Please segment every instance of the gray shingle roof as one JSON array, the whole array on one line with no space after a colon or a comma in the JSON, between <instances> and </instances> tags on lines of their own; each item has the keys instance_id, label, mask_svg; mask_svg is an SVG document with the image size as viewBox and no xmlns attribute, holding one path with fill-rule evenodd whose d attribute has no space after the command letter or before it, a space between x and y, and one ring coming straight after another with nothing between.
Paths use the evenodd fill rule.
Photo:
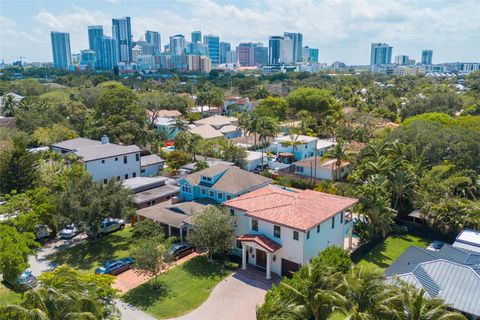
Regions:
<instances>
[{"instance_id":1,"label":"gray shingle roof","mask_svg":"<svg viewBox=\"0 0 480 320\"><path fill-rule=\"evenodd\" d=\"M83 138L79 137L81 138L76 138L68 140L67 140L53 144L51 145L54 147L70 150L78 149L82 147L87 147L92 146L99 145L102 143L99 141L93 140L91 139Z\"/></svg>"},{"instance_id":2,"label":"gray shingle roof","mask_svg":"<svg viewBox=\"0 0 480 320\"><path fill-rule=\"evenodd\" d=\"M140 159L141 165L142 167L159 163L164 163L164 161L162 158L155 154L150 155L142 156Z\"/></svg>"},{"instance_id":3,"label":"gray shingle roof","mask_svg":"<svg viewBox=\"0 0 480 320\"><path fill-rule=\"evenodd\" d=\"M74 153L85 161L89 161L107 158L117 156L124 155L142 151L137 145L124 146L113 144L101 144L93 146L84 147L77 149Z\"/></svg>"},{"instance_id":4,"label":"gray shingle roof","mask_svg":"<svg viewBox=\"0 0 480 320\"><path fill-rule=\"evenodd\" d=\"M210 167L190 175L185 178L191 185L200 185L201 176L212 177L221 173L223 173L219 179L210 187L213 189L233 194L237 194L243 191L249 190L267 185L268 185L272 180L263 176L246 171L234 166L216 165L217 166Z\"/></svg>"},{"instance_id":5,"label":"gray shingle roof","mask_svg":"<svg viewBox=\"0 0 480 320\"><path fill-rule=\"evenodd\" d=\"M476 316L480 316L480 254L474 253L467 250L456 248L447 244L438 251L430 251L422 248L414 247L409 248L385 271L385 275L391 279L396 275L400 279L416 286L416 287L425 289L430 297L437 297L442 299L453 308Z\"/></svg>"}]
</instances>

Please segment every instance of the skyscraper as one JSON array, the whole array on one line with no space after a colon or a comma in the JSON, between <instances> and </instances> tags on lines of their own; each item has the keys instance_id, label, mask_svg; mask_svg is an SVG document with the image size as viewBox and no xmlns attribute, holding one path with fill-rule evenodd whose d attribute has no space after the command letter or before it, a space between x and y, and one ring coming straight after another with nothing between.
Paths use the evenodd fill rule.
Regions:
<instances>
[{"instance_id":1,"label":"skyscraper","mask_svg":"<svg viewBox=\"0 0 480 320\"><path fill-rule=\"evenodd\" d=\"M236 50L237 54L237 58L240 66L254 66L254 44L250 42L248 43L240 43L237 48Z\"/></svg>"},{"instance_id":2,"label":"skyscraper","mask_svg":"<svg viewBox=\"0 0 480 320\"><path fill-rule=\"evenodd\" d=\"M431 65L432 63L433 50L423 50L422 53L421 64L426 65Z\"/></svg>"},{"instance_id":3,"label":"skyscraper","mask_svg":"<svg viewBox=\"0 0 480 320\"><path fill-rule=\"evenodd\" d=\"M99 25L94 25L96 26L88 26L88 33L89 49L93 51L96 51L95 46L95 39L98 37L102 37L103 35L103 26Z\"/></svg>"},{"instance_id":4,"label":"skyscraper","mask_svg":"<svg viewBox=\"0 0 480 320\"><path fill-rule=\"evenodd\" d=\"M126 62L132 62L132 38L130 17L125 17L123 18L116 18L112 19L112 38L116 39L117 45L117 54L119 61Z\"/></svg>"},{"instance_id":5,"label":"skyscraper","mask_svg":"<svg viewBox=\"0 0 480 320\"><path fill-rule=\"evenodd\" d=\"M208 57L211 59L212 67L215 67L219 65L220 61L220 45L219 36L218 36L210 34L204 36L204 44L207 45L208 51Z\"/></svg>"},{"instance_id":6,"label":"skyscraper","mask_svg":"<svg viewBox=\"0 0 480 320\"><path fill-rule=\"evenodd\" d=\"M193 43L202 42L202 35L201 31L193 31L191 34L191 42Z\"/></svg>"},{"instance_id":7,"label":"skyscraper","mask_svg":"<svg viewBox=\"0 0 480 320\"><path fill-rule=\"evenodd\" d=\"M271 65L290 64L294 62L293 57L293 45L294 41L291 38L279 36L269 36L269 64Z\"/></svg>"},{"instance_id":8,"label":"skyscraper","mask_svg":"<svg viewBox=\"0 0 480 320\"><path fill-rule=\"evenodd\" d=\"M284 32L284 37L287 38L291 39L293 42L293 49L292 47L293 53L293 62L301 62L302 60L302 49L303 35L300 33L294 33Z\"/></svg>"},{"instance_id":9,"label":"skyscraper","mask_svg":"<svg viewBox=\"0 0 480 320\"><path fill-rule=\"evenodd\" d=\"M254 51L254 65L256 66L260 66L267 65L268 63L268 47L263 47L263 43L256 43L253 49Z\"/></svg>"},{"instance_id":10,"label":"skyscraper","mask_svg":"<svg viewBox=\"0 0 480 320\"><path fill-rule=\"evenodd\" d=\"M53 66L56 68L69 69L71 64L71 57L70 40L69 33L60 32L52 31L51 34L51 39L53 59Z\"/></svg>"},{"instance_id":11,"label":"skyscraper","mask_svg":"<svg viewBox=\"0 0 480 320\"><path fill-rule=\"evenodd\" d=\"M96 44L97 51L96 53L97 69L110 70L117 66L119 61L118 56L118 47L116 39L106 36L102 36L104 37L96 38Z\"/></svg>"},{"instance_id":12,"label":"skyscraper","mask_svg":"<svg viewBox=\"0 0 480 320\"><path fill-rule=\"evenodd\" d=\"M227 42L220 42L220 63L222 64L226 63L226 53L230 51L231 51L231 44Z\"/></svg>"},{"instance_id":13,"label":"skyscraper","mask_svg":"<svg viewBox=\"0 0 480 320\"><path fill-rule=\"evenodd\" d=\"M170 44L169 46L170 54L175 56L180 55L184 55L186 46L185 37L180 34L176 34L178 35L170 36Z\"/></svg>"},{"instance_id":14,"label":"skyscraper","mask_svg":"<svg viewBox=\"0 0 480 320\"><path fill-rule=\"evenodd\" d=\"M372 43L371 46L371 53L370 68L372 72L375 72L377 66L388 65L386 64L391 64L392 56L392 49L394 48L385 43Z\"/></svg>"},{"instance_id":15,"label":"skyscraper","mask_svg":"<svg viewBox=\"0 0 480 320\"><path fill-rule=\"evenodd\" d=\"M91 50L83 50L82 49L81 54L80 64L84 66L89 70L95 70L96 62L96 55L95 51Z\"/></svg>"},{"instance_id":16,"label":"skyscraper","mask_svg":"<svg viewBox=\"0 0 480 320\"><path fill-rule=\"evenodd\" d=\"M159 32L153 31L146 31L145 34L145 39L147 43L153 47L153 54L155 55L159 55L161 51L161 36Z\"/></svg>"}]
</instances>

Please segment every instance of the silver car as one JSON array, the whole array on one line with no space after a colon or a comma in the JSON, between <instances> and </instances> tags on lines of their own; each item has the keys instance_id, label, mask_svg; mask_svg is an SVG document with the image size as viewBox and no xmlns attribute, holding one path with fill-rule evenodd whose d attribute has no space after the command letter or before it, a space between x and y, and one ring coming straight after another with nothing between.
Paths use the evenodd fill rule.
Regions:
<instances>
[{"instance_id":1,"label":"silver car","mask_svg":"<svg viewBox=\"0 0 480 320\"><path fill-rule=\"evenodd\" d=\"M79 232L77 228L74 224L70 224L66 226L58 233L60 234L60 238L65 239L71 239L76 236Z\"/></svg>"}]
</instances>

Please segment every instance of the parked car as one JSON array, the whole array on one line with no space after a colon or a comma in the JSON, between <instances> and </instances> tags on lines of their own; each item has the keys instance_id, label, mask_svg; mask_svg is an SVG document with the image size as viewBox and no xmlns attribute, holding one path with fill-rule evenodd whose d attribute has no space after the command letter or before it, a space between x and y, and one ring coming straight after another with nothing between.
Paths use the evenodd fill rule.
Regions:
<instances>
[{"instance_id":1,"label":"parked car","mask_svg":"<svg viewBox=\"0 0 480 320\"><path fill-rule=\"evenodd\" d=\"M26 270L20 274L17 278L12 280L6 279L6 283L7 282L15 288L15 289L25 291L37 285L37 278L29 271Z\"/></svg>"},{"instance_id":2,"label":"parked car","mask_svg":"<svg viewBox=\"0 0 480 320\"><path fill-rule=\"evenodd\" d=\"M36 240L41 240L48 237L50 233L47 225L41 224L37 224L35 227L35 232Z\"/></svg>"},{"instance_id":3,"label":"parked car","mask_svg":"<svg viewBox=\"0 0 480 320\"><path fill-rule=\"evenodd\" d=\"M90 231L87 232L89 236L94 237L100 237L102 236L118 230L121 230L125 228L125 223L123 219L116 219L108 218L101 222L100 229L96 234L90 230Z\"/></svg>"},{"instance_id":4,"label":"parked car","mask_svg":"<svg viewBox=\"0 0 480 320\"><path fill-rule=\"evenodd\" d=\"M58 233L60 234L60 238L65 239L71 239L76 236L79 232L79 231L75 225L74 224L70 224L66 226Z\"/></svg>"},{"instance_id":5,"label":"parked car","mask_svg":"<svg viewBox=\"0 0 480 320\"><path fill-rule=\"evenodd\" d=\"M258 173L259 174L263 172L264 171L269 169L269 165L266 163L264 163L262 167L262 164L258 164L253 171L254 173Z\"/></svg>"},{"instance_id":6,"label":"parked car","mask_svg":"<svg viewBox=\"0 0 480 320\"><path fill-rule=\"evenodd\" d=\"M176 260L188 255L189 254L195 251L195 247L188 243L178 243L172 245L169 250L170 255L172 255Z\"/></svg>"},{"instance_id":7,"label":"parked car","mask_svg":"<svg viewBox=\"0 0 480 320\"><path fill-rule=\"evenodd\" d=\"M131 268L131 267L134 263L134 259L132 258L126 257L128 258L124 258L116 260L110 260L105 262L103 266L96 269L95 272L97 274L104 274L117 275Z\"/></svg>"},{"instance_id":8,"label":"parked car","mask_svg":"<svg viewBox=\"0 0 480 320\"><path fill-rule=\"evenodd\" d=\"M436 251L438 251L444 246L445 242L436 240L437 241L433 241L427 248L427 250Z\"/></svg>"}]
</instances>

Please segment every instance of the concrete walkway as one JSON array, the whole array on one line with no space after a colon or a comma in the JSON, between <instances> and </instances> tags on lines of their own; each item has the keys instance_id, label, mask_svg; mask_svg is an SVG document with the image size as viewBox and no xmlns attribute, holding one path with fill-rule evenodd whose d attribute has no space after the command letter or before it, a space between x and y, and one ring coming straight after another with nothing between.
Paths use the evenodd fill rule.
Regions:
<instances>
[{"instance_id":1,"label":"concrete walkway","mask_svg":"<svg viewBox=\"0 0 480 320\"><path fill-rule=\"evenodd\" d=\"M255 312L256 306L262 304L264 300L265 293L271 286L251 279L242 274L236 273L222 280L213 290L209 297L200 307L188 314L171 320L209 320L213 319L224 320L255 320L256 316Z\"/></svg>"}]
</instances>

